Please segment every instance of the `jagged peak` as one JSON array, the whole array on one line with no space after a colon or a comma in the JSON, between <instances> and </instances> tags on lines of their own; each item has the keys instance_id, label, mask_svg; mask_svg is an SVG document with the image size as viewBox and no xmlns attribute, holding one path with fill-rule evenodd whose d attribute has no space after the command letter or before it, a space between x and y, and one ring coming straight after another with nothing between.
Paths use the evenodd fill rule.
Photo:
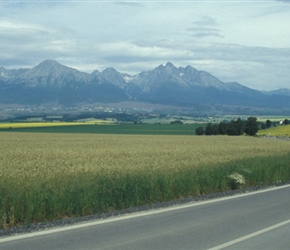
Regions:
<instances>
[{"instance_id":1,"label":"jagged peak","mask_svg":"<svg viewBox=\"0 0 290 250\"><path fill-rule=\"evenodd\" d=\"M100 71L96 69L97 70L95 70L90 74L95 75L99 75L100 73Z\"/></svg>"},{"instance_id":2,"label":"jagged peak","mask_svg":"<svg viewBox=\"0 0 290 250\"><path fill-rule=\"evenodd\" d=\"M183 73L188 73L193 74L191 73L197 74L199 71L195 68L189 65L185 67L179 67L178 70Z\"/></svg>"},{"instance_id":3,"label":"jagged peak","mask_svg":"<svg viewBox=\"0 0 290 250\"><path fill-rule=\"evenodd\" d=\"M190 70L198 71L198 70L190 65L187 65L185 68L185 69Z\"/></svg>"},{"instance_id":4,"label":"jagged peak","mask_svg":"<svg viewBox=\"0 0 290 250\"><path fill-rule=\"evenodd\" d=\"M57 75L61 73L66 72L76 73L87 74L82 72L81 72L76 69L62 64L55 60L49 59L47 59L42 62L35 67L31 69L31 71L40 72L53 73Z\"/></svg>"},{"instance_id":5,"label":"jagged peak","mask_svg":"<svg viewBox=\"0 0 290 250\"><path fill-rule=\"evenodd\" d=\"M119 73L115 68L111 67L105 69L101 72L104 73L111 73L111 72L115 73Z\"/></svg>"},{"instance_id":6,"label":"jagged peak","mask_svg":"<svg viewBox=\"0 0 290 250\"><path fill-rule=\"evenodd\" d=\"M173 73L174 71L178 71L178 69L172 64L174 63L168 62L167 62L165 66L163 64L159 65L156 69L155 67L155 70L162 70L162 71L164 70L168 72Z\"/></svg>"},{"instance_id":7,"label":"jagged peak","mask_svg":"<svg viewBox=\"0 0 290 250\"><path fill-rule=\"evenodd\" d=\"M160 64L159 66L154 69L164 69L165 68L163 64Z\"/></svg>"},{"instance_id":8,"label":"jagged peak","mask_svg":"<svg viewBox=\"0 0 290 250\"><path fill-rule=\"evenodd\" d=\"M55 65L59 66L60 66L60 65L65 67L65 66L60 64L58 61L50 59L48 59L41 62L41 63L36 66L43 66L48 67L57 66Z\"/></svg>"},{"instance_id":9,"label":"jagged peak","mask_svg":"<svg viewBox=\"0 0 290 250\"><path fill-rule=\"evenodd\" d=\"M176 68L173 63L169 62L167 62L165 66L167 68Z\"/></svg>"}]
</instances>

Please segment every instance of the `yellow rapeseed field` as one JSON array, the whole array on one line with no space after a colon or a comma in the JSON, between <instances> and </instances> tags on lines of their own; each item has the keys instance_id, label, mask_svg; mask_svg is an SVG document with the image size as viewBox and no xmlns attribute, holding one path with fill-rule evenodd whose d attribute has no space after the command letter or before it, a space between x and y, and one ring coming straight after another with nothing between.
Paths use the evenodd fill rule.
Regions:
<instances>
[{"instance_id":1,"label":"yellow rapeseed field","mask_svg":"<svg viewBox=\"0 0 290 250\"><path fill-rule=\"evenodd\" d=\"M0 123L0 129L15 128L26 128L45 127L64 126L84 125L101 124L111 124L112 122L113 121L100 120L94 119L96 120L90 120L82 122L81 121L79 122L22 122L4 123Z\"/></svg>"}]
</instances>

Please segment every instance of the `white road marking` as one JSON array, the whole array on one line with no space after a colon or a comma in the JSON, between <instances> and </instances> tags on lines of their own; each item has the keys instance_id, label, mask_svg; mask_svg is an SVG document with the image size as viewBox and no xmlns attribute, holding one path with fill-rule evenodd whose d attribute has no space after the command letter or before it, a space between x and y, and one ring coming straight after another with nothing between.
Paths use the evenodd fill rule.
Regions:
<instances>
[{"instance_id":1,"label":"white road marking","mask_svg":"<svg viewBox=\"0 0 290 250\"><path fill-rule=\"evenodd\" d=\"M86 222L78 224L56 228L49 229L42 231L29 233L13 236L9 236L4 238L0 238L0 243L29 238L33 237L46 235L71 230L103 224L108 223L120 221L128 219L140 217L157 214L165 212L177 210L192 207L214 203L232 199L236 199L242 197L254 195L262 193L269 192L285 188L289 188L290 184L281 186L269 188L252 192L219 198L204 201L192 202L182 205L177 205L170 207L166 208L162 208L154 210L139 212L134 213L111 218L102 219L95 221L90 222Z\"/></svg>"},{"instance_id":2,"label":"white road marking","mask_svg":"<svg viewBox=\"0 0 290 250\"><path fill-rule=\"evenodd\" d=\"M275 229L283 226L290 223L290 220L285 220L287 221L282 222L264 229L258 231L247 235L242 237L225 243L214 247L207 250L219 250L233 245L237 243L241 242L259 235L264 233Z\"/></svg>"}]
</instances>

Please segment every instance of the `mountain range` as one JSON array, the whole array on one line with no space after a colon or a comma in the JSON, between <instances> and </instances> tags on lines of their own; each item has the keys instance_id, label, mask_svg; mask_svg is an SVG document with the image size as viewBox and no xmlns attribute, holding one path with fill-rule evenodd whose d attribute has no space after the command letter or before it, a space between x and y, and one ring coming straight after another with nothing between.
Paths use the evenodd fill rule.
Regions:
<instances>
[{"instance_id":1,"label":"mountain range","mask_svg":"<svg viewBox=\"0 0 290 250\"><path fill-rule=\"evenodd\" d=\"M274 91L264 92L249 88L236 82L225 83L207 72L198 70L191 66L177 68L172 63L168 62L165 66L161 65L151 70L142 72L136 75L132 75L118 72L115 68L108 68L102 71L95 70L91 74L82 72L78 70L61 64L54 60L46 60L31 69L14 69L8 70L0 66L0 104L38 105L52 102L67 106L74 105L81 103L105 103L134 102L169 105L181 107L192 107L198 105L240 106L247 107L279 109L289 109L290 105L290 89L283 89Z\"/></svg>"}]
</instances>

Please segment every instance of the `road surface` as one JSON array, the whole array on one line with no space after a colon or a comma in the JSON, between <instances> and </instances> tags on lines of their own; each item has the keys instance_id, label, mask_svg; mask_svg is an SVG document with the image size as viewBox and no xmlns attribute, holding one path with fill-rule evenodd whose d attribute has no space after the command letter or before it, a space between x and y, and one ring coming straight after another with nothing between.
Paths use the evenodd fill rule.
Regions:
<instances>
[{"instance_id":1,"label":"road surface","mask_svg":"<svg viewBox=\"0 0 290 250\"><path fill-rule=\"evenodd\" d=\"M255 192L212 200L191 203L183 205L126 215L87 223L52 229L40 232L4 238L0 238L0 250L7 250L27 250L40 249L44 250L53 249L119 249L136 249L140 250L145 249L209 249L213 250L222 249L265 249L285 250L290 248L290 185L280 186Z\"/></svg>"}]
</instances>

